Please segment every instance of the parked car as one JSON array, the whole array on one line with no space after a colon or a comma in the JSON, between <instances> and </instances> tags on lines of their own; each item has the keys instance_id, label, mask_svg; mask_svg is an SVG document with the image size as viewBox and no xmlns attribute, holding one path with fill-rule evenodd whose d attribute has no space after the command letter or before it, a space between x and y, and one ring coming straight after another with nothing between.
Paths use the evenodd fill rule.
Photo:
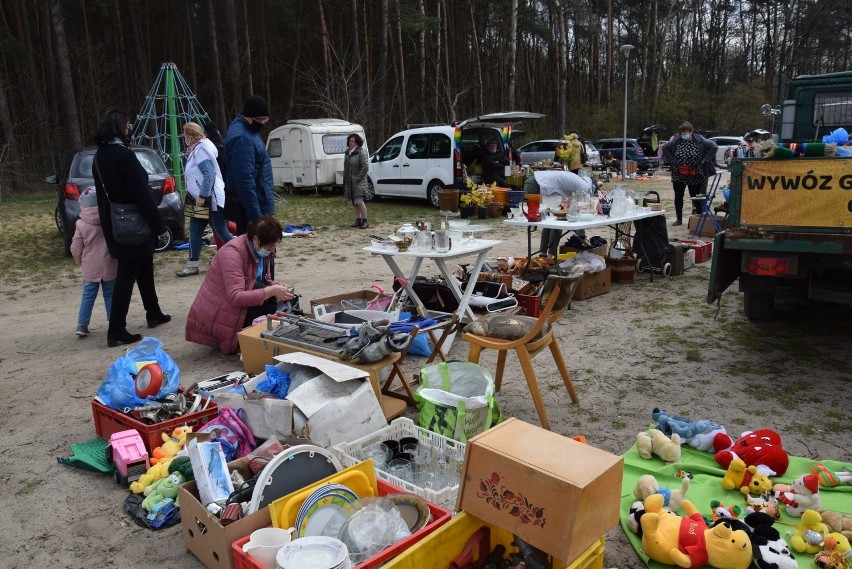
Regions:
<instances>
[{"instance_id":1,"label":"parked car","mask_svg":"<svg viewBox=\"0 0 852 569\"><path fill-rule=\"evenodd\" d=\"M741 136L717 136L709 138L719 146L716 154L716 163L722 165L729 165L737 147L745 144L745 138Z\"/></svg>"},{"instance_id":2,"label":"parked car","mask_svg":"<svg viewBox=\"0 0 852 569\"><path fill-rule=\"evenodd\" d=\"M529 165L549 159L553 160L556 147L561 141L560 139L547 139L530 142L523 146L519 149L523 165ZM601 165L600 154L593 144L589 142L585 142L585 148L587 156L586 166L596 168Z\"/></svg>"},{"instance_id":3,"label":"parked car","mask_svg":"<svg viewBox=\"0 0 852 569\"><path fill-rule=\"evenodd\" d=\"M58 185L58 203L55 210L55 222L59 233L63 236L65 253L70 256L70 248L80 211L78 199L85 190L95 186L92 170L96 147L87 147L71 153L60 175L52 175L45 178L45 183ZM175 180L157 153L150 148L138 146L130 146L140 163L148 174L150 189L168 229L167 233L159 238L156 249L160 251L167 249L174 239L184 239L184 217L182 200L176 190Z\"/></svg>"},{"instance_id":4,"label":"parked car","mask_svg":"<svg viewBox=\"0 0 852 569\"><path fill-rule=\"evenodd\" d=\"M642 148L635 138L628 138L626 141L627 160L637 161L637 170L644 171L658 168L659 164L656 156L652 157L646 156ZM602 158L611 153L614 158L620 161L622 158L623 147L625 138L607 138L596 141L594 144L600 152Z\"/></svg>"},{"instance_id":5,"label":"parked car","mask_svg":"<svg viewBox=\"0 0 852 569\"><path fill-rule=\"evenodd\" d=\"M542 114L521 112L505 112L484 115L462 121L456 125L432 125L406 129L391 136L370 158L369 187L365 200L369 201L382 196L425 198L435 207L439 206L438 191L447 188L463 189L465 171L485 149L488 142L495 141L503 152L508 156L501 132L502 127L514 125L523 120L541 118ZM456 148L454 141L455 130L457 126L461 129L460 149Z\"/></svg>"}]
</instances>

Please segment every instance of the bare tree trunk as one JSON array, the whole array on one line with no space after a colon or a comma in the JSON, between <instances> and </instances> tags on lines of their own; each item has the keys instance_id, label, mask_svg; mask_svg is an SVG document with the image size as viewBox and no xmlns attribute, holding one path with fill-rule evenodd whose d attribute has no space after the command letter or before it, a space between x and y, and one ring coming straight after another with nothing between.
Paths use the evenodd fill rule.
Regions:
<instances>
[{"instance_id":1,"label":"bare tree trunk","mask_svg":"<svg viewBox=\"0 0 852 569\"><path fill-rule=\"evenodd\" d=\"M559 77L557 93L556 119L557 135L561 136L565 134L566 122L567 77L568 73L567 50L566 38L567 34L566 27L566 18L565 9L561 2L557 0L554 4L553 16L556 20L555 25L555 31L557 40L557 44Z\"/></svg>"},{"instance_id":2,"label":"bare tree trunk","mask_svg":"<svg viewBox=\"0 0 852 569\"><path fill-rule=\"evenodd\" d=\"M249 17L247 7L244 0L241 4L242 19L244 23L244 40L243 59L241 67L244 71L245 80L243 82L243 97L247 98L252 95L256 94L253 82L252 53L251 35L249 27Z\"/></svg>"},{"instance_id":3,"label":"bare tree trunk","mask_svg":"<svg viewBox=\"0 0 852 569\"><path fill-rule=\"evenodd\" d=\"M444 15L442 31L442 43L444 47L441 54L446 74L445 85L445 93L447 106L451 112L451 118L456 118L456 110L454 102L451 95L451 74L449 52L449 34L448 27L450 23L450 17L447 2L446 0L442 0L443 10Z\"/></svg>"},{"instance_id":4,"label":"bare tree trunk","mask_svg":"<svg viewBox=\"0 0 852 569\"><path fill-rule=\"evenodd\" d=\"M319 11L320 29L320 35L322 50L323 70L322 74L323 82L330 87L331 83L331 60L329 43L330 39L326 22L325 13L322 0L320 0L317 6Z\"/></svg>"},{"instance_id":5,"label":"bare tree trunk","mask_svg":"<svg viewBox=\"0 0 852 569\"><path fill-rule=\"evenodd\" d=\"M143 77L146 81L135 81L136 88L141 91L141 96L147 95L147 90L154 79L151 73L149 62L146 52L146 37L142 33L140 25L141 17L137 16L144 13L144 7L140 6L139 0L134 0L130 7L134 16L130 18L131 34L134 47L133 51L135 68L134 73L135 78ZM190 48L190 56L193 57L191 26L188 26L187 33L189 34ZM187 12L189 12L189 6L187 6ZM192 64L194 68L194 58Z\"/></svg>"},{"instance_id":6,"label":"bare tree trunk","mask_svg":"<svg viewBox=\"0 0 852 569\"><path fill-rule=\"evenodd\" d=\"M269 48L265 26L260 26L259 51L259 56L258 58L261 69L260 85L259 90L265 93L265 98L272 107L273 103L273 97L271 83L271 76L269 68ZM259 3L260 15L260 21L266 21L265 3Z\"/></svg>"},{"instance_id":7,"label":"bare tree trunk","mask_svg":"<svg viewBox=\"0 0 852 569\"><path fill-rule=\"evenodd\" d=\"M438 29L435 35L433 60L434 62L434 76L433 107L433 116L437 117L439 112L440 93L442 80L441 67L441 51L443 46L441 30L442 25L442 15L443 11L441 2L436 2L436 19L438 23ZM449 119L456 118L451 116Z\"/></svg>"},{"instance_id":8,"label":"bare tree trunk","mask_svg":"<svg viewBox=\"0 0 852 569\"><path fill-rule=\"evenodd\" d=\"M613 99L613 26L613 11L612 0L607 0L607 50L606 59L607 63L606 74L606 105L608 108L612 105Z\"/></svg>"},{"instance_id":9,"label":"bare tree trunk","mask_svg":"<svg viewBox=\"0 0 852 569\"><path fill-rule=\"evenodd\" d=\"M216 22L214 10L214 0L207 0L207 9L209 20L208 28L210 40L211 56L211 65L213 76L213 83L215 106L215 113L213 114L216 124L223 132L227 126L231 113L229 113L225 105L223 86L220 65L220 59L218 47L216 28Z\"/></svg>"},{"instance_id":10,"label":"bare tree trunk","mask_svg":"<svg viewBox=\"0 0 852 569\"><path fill-rule=\"evenodd\" d=\"M189 45L188 44L189 66L189 80L193 90L197 91L198 87L196 71L195 51L193 31L192 33L193 25L192 12L191 7L187 4L186 17L186 33ZM138 26L134 19L134 28L135 30Z\"/></svg>"},{"instance_id":11,"label":"bare tree trunk","mask_svg":"<svg viewBox=\"0 0 852 569\"><path fill-rule=\"evenodd\" d=\"M507 88L508 98L507 102L508 106L507 110L515 110L516 70L517 47L518 11L518 0L512 0L511 4L511 8L509 32L509 59L507 64L508 82Z\"/></svg>"},{"instance_id":12,"label":"bare tree trunk","mask_svg":"<svg viewBox=\"0 0 852 569\"><path fill-rule=\"evenodd\" d=\"M377 33L377 37L379 41L378 63L376 73L376 95L375 106L377 119L380 125L380 139L383 141L387 134L385 124L385 88L387 67L388 45L388 0L380 0L378 12L379 22Z\"/></svg>"},{"instance_id":13,"label":"bare tree trunk","mask_svg":"<svg viewBox=\"0 0 852 569\"><path fill-rule=\"evenodd\" d=\"M122 62L126 61L126 53L122 25L121 6L119 2L115 2L112 6L112 22L114 29L117 33L112 34L117 44L118 53L114 55L117 62ZM131 82L128 72L128 66L119 63L119 67L121 80L122 94L124 101L132 101ZM51 13L60 8L53 8L54 0L51 0ZM69 71L70 69L70 59L69 61ZM54 20L57 16L53 16Z\"/></svg>"},{"instance_id":14,"label":"bare tree trunk","mask_svg":"<svg viewBox=\"0 0 852 569\"><path fill-rule=\"evenodd\" d=\"M419 86L419 99L418 103L421 110L421 120L426 120L426 91L425 87L426 83L426 34L425 30L422 26L418 34ZM424 0L419 0L419 8L421 19L425 20L425 9Z\"/></svg>"},{"instance_id":15,"label":"bare tree trunk","mask_svg":"<svg viewBox=\"0 0 852 569\"><path fill-rule=\"evenodd\" d=\"M477 112L484 112L484 89L482 71L480 56L480 49L479 40L477 36L477 30L474 5L474 0L469 0L468 4L470 13L471 22L470 29L471 42L473 47L474 65L474 69L476 84L476 90Z\"/></svg>"},{"instance_id":16,"label":"bare tree trunk","mask_svg":"<svg viewBox=\"0 0 852 569\"><path fill-rule=\"evenodd\" d=\"M394 6L396 23L396 37L397 65L398 87L400 111L400 121L405 122L407 118L406 84L405 80L404 61L405 61L402 40L402 24L400 10L400 0L395 0Z\"/></svg>"},{"instance_id":17,"label":"bare tree trunk","mask_svg":"<svg viewBox=\"0 0 852 569\"><path fill-rule=\"evenodd\" d=\"M0 129L5 135L5 144L0 147L0 173L6 171L11 173L10 178L5 180L0 175L0 202L2 202L3 194L3 187L7 184L14 192L23 189L23 179L20 161L20 152L14 132L14 127L6 94L7 87L4 78L9 77L8 68L4 59L0 62L4 73L0 77Z\"/></svg>"},{"instance_id":18,"label":"bare tree trunk","mask_svg":"<svg viewBox=\"0 0 852 569\"><path fill-rule=\"evenodd\" d=\"M63 94L61 107L68 143L71 148L78 148L82 146L82 140L76 105L76 99L73 86L71 67L63 19L60 6L60 0L50 0L50 5L56 52L56 60L61 89Z\"/></svg>"},{"instance_id":19,"label":"bare tree trunk","mask_svg":"<svg viewBox=\"0 0 852 569\"><path fill-rule=\"evenodd\" d=\"M234 0L224 0L222 4L225 10L225 20L224 25L225 37L229 66L229 76L231 91L231 103L234 109L241 109L243 100L241 85L241 77L239 47L237 37L236 18Z\"/></svg>"},{"instance_id":20,"label":"bare tree trunk","mask_svg":"<svg viewBox=\"0 0 852 569\"><path fill-rule=\"evenodd\" d=\"M353 25L351 30L352 36L353 51L355 56L354 61L358 63L355 72L355 96L359 102L364 102L364 73L363 60L360 47L359 18L357 0L351 0L351 20Z\"/></svg>"}]
</instances>

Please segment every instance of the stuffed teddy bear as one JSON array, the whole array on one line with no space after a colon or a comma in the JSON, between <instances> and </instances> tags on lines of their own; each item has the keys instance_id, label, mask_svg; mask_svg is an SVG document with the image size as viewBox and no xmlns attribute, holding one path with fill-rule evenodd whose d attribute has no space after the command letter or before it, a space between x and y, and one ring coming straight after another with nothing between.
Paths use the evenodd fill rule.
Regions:
<instances>
[{"instance_id":1,"label":"stuffed teddy bear","mask_svg":"<svg viewBox=\"0 0 852 569\"><path fill-rule=\"evenodd\" d=\"M140 494L144 492L145 488L159 480L169 475L168 467L173 458L161 459L157 464L151 466L139 479L131 483L129 487L132 493Z\"/></svg>"},{"instance_id":2,"label":"stuffed teddy bear","mask_svg":"<svg viewBox=\"0 0 852 569\"><path fill-rule=\"evenodd\" d=\"M733 441L727 434L719 433L714 437L715 460L723 468L727 469L731 461L735 458L741 458L747 465L765 465L777 476L781 476L786 472L789 465L789 457L783 448L780 435L775 431L768 429L760 429L755 431L748 431L743 433L738 441Z\"/></svg>"},{"instance_id":3,"label":"stuffed teddy bear","mask_svg":"<svg viewBox=\"0 0 852 569\"><path fill-rule=\"evenodd\" d=\"M701 567L707 565L720 569L747 569L752 561L752 547L747 532L740 530L733 531L729 522L721 523L711 528L706 525L702 516L688 499L683 500L683 508L689 517L683 517L662 511L663 498L660 494L650 496L644 501L645 513L641 516L640 523L642 530L642 546L645 553L652 559L661 563L688 568Z\"/></svg>"},{"instance_id":4,"label":"stuffed teddy bear","mask_svg":"<svg viewBox=\"0 0 852 569\"><path fill-rule=\"evenodd\" d=\"M680 437L675 433L670 438L657 429L650 429L650 431L640 433L637 437L637 450L641 458L650 459L654 455L658 456L666 462L675 462L679 461L681 456L680 442Z\"/></svg>"},{"instance_id":5,"label":"stuffed teddy bear","mask_svg":"<svg viewBox=\"0 0 852 569\"><path fill-rule=\"evenodd\" d=\"M664 507L674 512L679 510L689 486L690 482L690 478L683 478L681 488L677 489L661 488L656 478L652 475L641 475L634 487L633 494L638 500L642 501L649 496L655 494L661 494L664 498Z\"/></svg>"},{"instance_id":6,"label":"stuffed teddy bear","mask_svg":"<svg viewBox=\"0 0 852 569\"><path fill-rule=\"evenodd\" d=\"M188 426L174 428L171 436L165 433L162 433L163 444L159 447L153 449L152 455L150 459L151 464L156 464L163 459L173 457L185 446L187 433L192 432L192 428Z\"/></svg>"},{"instance_id":7,"label":"stuffed teddy bear","mask_svg":"<svg viewBox=\"0 0 852 569\"><path fill-rule=\"evenodd\" d=\"M812 474L807 474L799 477L790 485L776 484L773 489L780 503L784 504L787 514L794 517L801 517L804 510L817 510L821 509L821 498L819 492L819 486L817 477Z\"/></svg>"},{"instance_id":8,"label":"stuffed teddy bear","mask_svg":"<svg viewBox=\"0 0 852 569\"><path fill-rule=\"evenodd\" d=\"M699 450L707 452L713 448L712 443L716 433L725 433L724 427L708 419L694 420L685 416L669 416L664 409L654 408L652 412L652 419L657 423L653 426L668 436L677 433L681 440L681 444L685 443Z\"/></svg>"},{"instance_id":9,"label":"stuffed teddy bear","mask_svg":"<svg viewBox=\"0 0 852 569\"><path fill-rule=\"evenodd\" d=\"M818 509L823 522L831 532L840 534L851 540L852 538L852 514L843 514L825 509Z\"/></svg>"},{"instance_id":10,"label":"stuffed teddy bear","mask_svg":"<svg viewBox=\"0 0 852 569\"><path fill-rule=\"evenodd\" d=\"M186 482L184 478L179 472L175 472L147 487L143 492L146 496L141 505L145 510L150 511L153 506L165 498L170 498L175 501L175 505L179 507L178 496L180 485Z\"/></svg>"}]
</instances>

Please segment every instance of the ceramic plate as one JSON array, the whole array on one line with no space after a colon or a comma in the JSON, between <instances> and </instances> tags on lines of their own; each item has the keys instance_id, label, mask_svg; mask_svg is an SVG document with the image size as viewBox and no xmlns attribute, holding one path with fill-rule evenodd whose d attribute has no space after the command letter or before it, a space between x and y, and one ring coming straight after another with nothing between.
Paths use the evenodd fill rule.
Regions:
<instances>
[{"instance_id":1,"label":"ceramic plate","mask_svg":"<svg viewBox=\"0 0 852 569\"><path fill-rule=\"evenodd\" d=\"M329 494L313 503L297 523L296 532L299 537L314 536L325 536L334 537L338 536L343 524L356 511L346 497L338 494Z\"/></svg>"},{"instance_id":2,"label":"ceramic plate","mask_svg":"<svg viewBox=\"0 0 852 569\"><path fill-rule=\"evenodd\" d=\"M340 567L347 567L348 551L345 545L339 540L334 538L317 536L300 538L289 543L280 549L276 557L276 562L281 569L336 569Z\"/></svg>"},{"instance_id":3,"label":"ceramic plate","mask_svg":"<svg viewBox=\"0 0 852 569\"><path fill-rule=\"evenodd\" d=\"M384 497L393 502L398 508L403 519L411 532L411 534L423 528L429 521L431 517L427 501L419 496L412 494L389 494Z\"/></svg>"},{"instance_id":4,"label":"ceramic plate","mask_svg":"<svg viewBox=\"0 0 852 569\"><path fill-rule=\"evenodd\" d=\"M305 500L302 504L297 514L295 525L297 531L297 535L303 535L298 533L299 528L303 528L306 515L316 509L315 505L327 497L332 496L336 496L341 499L350 504L358 500L357 495L345 486L338 484L326 484L315 490ZM326 533L322 535L333 535ZM336 532L333 536L337 536Z\"/></svg>"}]
</instances>

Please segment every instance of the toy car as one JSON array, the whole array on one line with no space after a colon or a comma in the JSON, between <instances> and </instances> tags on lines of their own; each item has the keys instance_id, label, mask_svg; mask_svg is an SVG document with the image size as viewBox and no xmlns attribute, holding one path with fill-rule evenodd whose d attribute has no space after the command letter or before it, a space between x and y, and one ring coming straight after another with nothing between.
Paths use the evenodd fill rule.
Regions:
<instances>
[{"instance_id":1,"label":"toy car","mask_svg":"<svg viewBox=\"0 0 852 569\"><path fill-rule=\"evenodd\" d=\"M106 463L114 465L113 477L116 483L128 488L130 483L139 479L150 467L149 457L141 437L136 430L132 429L111 434L106 451Z\"/></svg>"}]
</instances>

